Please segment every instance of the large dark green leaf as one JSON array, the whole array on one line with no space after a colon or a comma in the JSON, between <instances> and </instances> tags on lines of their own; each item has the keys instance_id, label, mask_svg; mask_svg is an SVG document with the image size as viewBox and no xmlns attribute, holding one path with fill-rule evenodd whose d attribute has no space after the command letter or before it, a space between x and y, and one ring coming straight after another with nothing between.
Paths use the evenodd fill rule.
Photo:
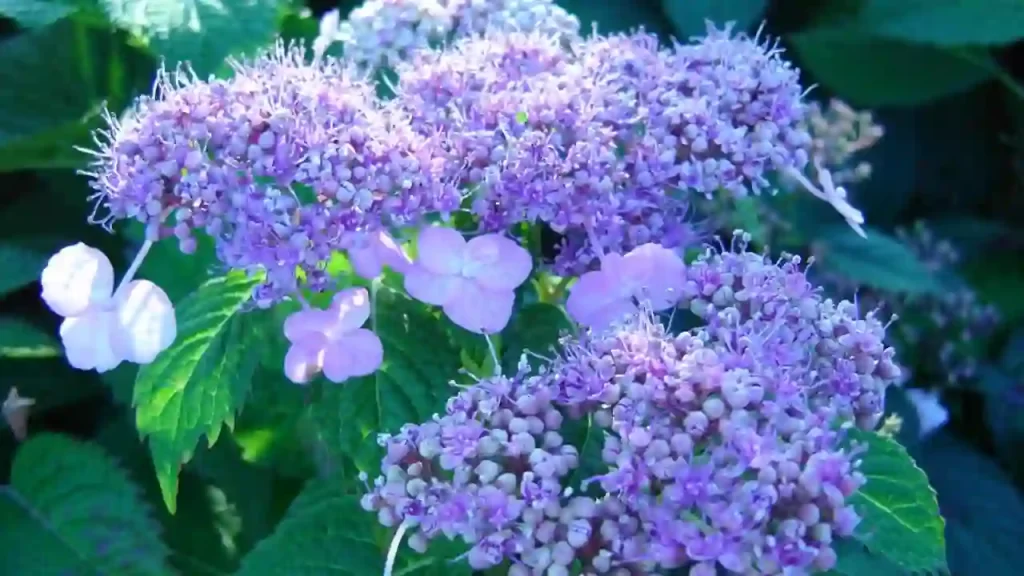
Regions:
<instances>
[{"instance_id":1,"label":"large dark green leaf","mask_svg":"<svg viewBox=\"0 0 1024 576\"><path fill-rule=\"evenodd\" d=\"M113 2L107 0L107 10L112 22L146 40L155 54L164 59L172 67L179 62L189 62L198 74L204 78L222 67L227 57L267 46L273 41L279 16L285 2L278 0L141 0L129 3Z\"/></svg>"},{"instance_id":2,"label":"large dark green leaf","mask_svg":"<svg viewBox=\"0 0 1024 576\"><path fill-rule=\"evenodd\" d=\"M877 37L856 27L813 29L789 36L787 40L793 47L803 68L812 74L813 78L853 105L867 107L916 105L945 96L965 91L990 78L994 65L986 54L964 50L954 51L936 47L914 44Z\"/></svg>"},{"instance_id":3,"label":"large dark green leaf","mask_svg":"<svg viewBox=\"0 0 1024 576\"><path fill-rule=\"evenodd\" d=\"M536 303L524 307L517 311L507 328L502 332L503 352L502 365L506 374L514 374L522 355L527 352L546 357L554 355L561 336L573 330L573 325L563 310L551 304L543 303Z\"/></svg>"},{"instance_id":4,"label":"large dark green leaf","mask_svg":"<svg viewBox=\"0 0 1024 576\"><path fill-rule=\"evenodd\" d=\"M181 464L189 459L204 434L212 447L224 425L233 426L236 411L240 409L246 398L262 353L262 316L255 313L241 313L242 306L249 302L253 288L261 279L248 277L242 272L234 272L207 282L177 306L178 340L149 364L140 368L135 382L134 399L137 427L141 436L148 438L167 507L174 512L178 470Z\"/></svg>"},{"instance_id":5,"label":"large dark green leaf","mask_svg":"<svg viewBox=\"0 0 1024 576\"><path fill-rule=\"evenodd\" d=\"M3 272L0 276L0 297L30 284L38 280L49 258L49 254L28 246L9 241L0 241L0 268Z\"/></svg>"},{"instance_id":6,"label":"large dark green leaf","mask_svg":"<svg viewBox=\"0 0 1024 576\"><path fill-rule=\"evenodd\" d=\"M284 519L270 537L263 541L245 558L238 576L251 576L287 574L291 576L327 576L331 575L378 576L383 573L384 555L377 539L380 529L375 524L375 517L360 508L358 496L341 491L335 482L316 481L310 483L292 505Z\"/></svg>"},{"instance_id":7,"label":"large dark green leaf","mask_svg":"<svg viewBox=\"0 0 1024 576\"><path fill-rule=\"evenodd\" d=\"M667 39L673 32L671 25L664 16L658 0L557 0L557 3L578 17L585 32L589 32L596 22L598 32L605 34L630 31L643 26L647 32L657 34Z\"/></svg>"},{"instance_id":8,"label":"large dark green leaf","mask_svg":"<svg viewBox=\"0 0 1024 576\"><path fill-rule=\"evenodd\" d=\"M814 252L821 269L861 285L889 292L909 294L934 294L942 291L942 284L932 271L920 260L908 246L882 231L874 228L865 228L867 238L861 237L844 224L821 227L813 240Z\"/></svg>"},{"instance_id":9,"label":"large dark green leaf","mask_svg":"<svg viewBox=\"0 0 1024 576\"><path fill-rule=\"evenodd\" d=\"M957 575L1017 574L1024 559L1024 551L1020 544L1024 539L1024 526L1019 520L1024 517L1024 502L1019 491L997 464L948 431L940 431L915 450L915 456L928 475L938 494L939 505L946 522L950 569Z\"/></svg>"},{"instance_id":10,"label":"large dark green leaf","mask_svg":"<svg viewBox=\"0 0 1024 576\"><path fill-rule=\"evenodd\" d=\"M672 23L677 37L684 40L694 36L704 35L706 31L706 22L710 21L720 27L729 22L735 22L737 31L749 29L760 21L768 4L768 0L662 0L662 7Z\"/></svg>"},{"instance_id":11,"label":"large dark green leaf","mask_svg":"<svg viewBox=\"0 0 1024 576\"><path fill-rule=\"evenodd\" d=\"M940 515L934 489L929 486L928 479L903 447L891 439L876 434L856 431L850 432L856 441L866 444L868 451L864 456L860 470L867 479L867 484L850 498L850 502L862 518L855 535L871 552L908 571L917 572L931 572L946 569L946 550L943 519Z\"/></svg>"},{"instance_id":12,"label":"large dark green leaf","mask_svg":"<svg viewBox=\"0 0 1024 576\"><path fill-rule=\"evenodd\" d=\"M53 358L62 356L62 350L54 334L45 331L39 327L20 318L11 316L0 316L0 358L14 359L35 358Z\"/></svg>"},{"instance_id":13,"label":"large dark green leaf","mask_svg":"<svg viewBox=\"0 0 1024 576\"><path fill-rule=\"evenodd\" d=\"M1024 36L1024 4L1017 0L864 0L862 8L857 18L858 25L876 35L911 42L948 46L1009 44Z\"/></svg>"},{"instance_id":14,"label":"large dark green leaf","mask_svg":"<svg viewBox=\"0 0 1024 576\"><path fill-rule=\"evenodd\" d=\"M18 450L11 476L11 485L0 489L0 572L13 575L46 574L73 574L131 576L162 576L170 573L166 563L167 549L161 541L159 528L151 515L151 511L142 501L137 488L115 462L100 448L59 435L45 434L33 438Z\"/></svg>"}]
</instances>

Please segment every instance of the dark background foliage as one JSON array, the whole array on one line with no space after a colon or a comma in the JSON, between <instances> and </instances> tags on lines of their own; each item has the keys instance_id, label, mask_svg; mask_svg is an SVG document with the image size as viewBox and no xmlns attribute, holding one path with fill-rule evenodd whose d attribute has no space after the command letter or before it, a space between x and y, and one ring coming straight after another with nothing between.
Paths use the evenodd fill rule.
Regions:
<instances>
[{"instance_id":1,"label":"dark background foliage","mask_svg":"<svg viewBox=\"0 0 1024 576\"><path fill-rule=\"evenodd\" d=\"M1024 359L1024 51L1024 3L1006 0L566 0L561 4L605 34L643 26L668 40L703 32L703 18L734 19L753 32L764 19L764 35L780 38L787 55L802 69L812 100L838 97L857 109L871 109L886 135L863 156L874 168L869 180L850 186L853 203L863 209L873 237L869 244L854 243L828 207L804 194L793 201L765 202L792 223L796 231L771 246L817 255L822 270L884 295L915 291L927 282L895 232L921 222L956 246L963 256L940 280L970 289L999 312L998 324L969 338L975 371L951 384L945 377L943 359L911 345L914 368L908 387L936 390L950 413L950 423L922 440L915 432L918 415L902 390L894 390L888 408L903 418L899 436L934 482L946 521L950 568L960 576L1016 574L1024 562ZM0 394L16 386L21 396L34 398L29 429L57 431L96 441L115 455L141 485L158 514L174 565L185 574L223 574L235 570L242 554L270 532L303 483L322 463L288 440L296 424L281 415L312 401L269 370L258 377L272 381L250 400L262 408L244 411L237 426L210 450L202 449L183 471L177 515L167 513L130 410L132 374L121 369L102 377L67 367L56 339L58 320L40 302L38 276L51 252L77 240L102 248L122 270L135 245L130 228L110 234L85 222L92 209L85 178L74 174L87 158L72 147L87 144L102 102L117 111L150 88L159 57L194 59L203 73L223 72L222 57L266 45L279 30L286 37L312 39L319 15L339 4L327 1L224 0L222 9L205 0L144 0L120 3L100 0L0 0L0 51ZM203 265L178 257L170 247L149 259L161 263L150 271L175 299L193 288ZM0 482L7 482L17 442L11 433L0 431ZM942 342L947 333L916 317L902 319ZM254 440L264 430L276 431L264 444ZM182 25L195 15L199 28ZM343 15L356 3L342 2Z\"/></svg>"}]
</instances>

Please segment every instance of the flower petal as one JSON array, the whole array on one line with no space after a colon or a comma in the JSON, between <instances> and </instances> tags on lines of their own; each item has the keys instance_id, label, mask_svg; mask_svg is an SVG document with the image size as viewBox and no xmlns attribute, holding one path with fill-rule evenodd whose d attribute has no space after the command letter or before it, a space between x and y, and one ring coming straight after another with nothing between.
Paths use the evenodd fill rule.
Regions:
<instances>
[{"instance_id":1,"label":"flower petal","mask_svg":"<svg viewBox=\"0 0 1024 576\"><path fill-rule=\"evenodd\" d=\"M284 373L289 380L297 384L305 384L309 382L322 370L325 352L326 339L314 335L308 339L292 344L287 351L284 362Z\"/></svg>"},{"instance_id":2,"label":"flower petal","mask_svg":"<svg viewBox=\"0 0 1024 576\"><path fill-rule=\"evenodd\" d=\"M327 311L331 319L331 325L323 332L329 340L334 340L346 333L352 332L364 325L370 316L372 308L368 291L364 288L356 287L340 291L333 297L331 306Z\"/></svg>"},{"instance_id":3,"label":"flower petal","mask_svg":"<svg viewBox=\"0 0 1024 576\"><path fill-rule=\"evenodd\" d=\"M176 320L174 308L167 295L160 287L147 280L135 280L128 284L119 294L117 299L116 316L117 323L113 332L111 342L116 353L127 361L142 364L147 364L153 361L158 354L170 346L176 338Z\"/></svg>"},{"instance_id":4,"label":"flower petal","mask_svg":"<svg viewBox=\"0 0 1024 576\"><path fill-rule=\"evenodd\" d=\"M435 274L444 275L455 275L461 272L466 245L466 241L459 232L450 228L435 226L426 226L420 232L417 243L417 250L418 254L417 263L426 270Z\"/></svg>"},{"instance_id":5,"label":"flower petal","mask_svg":"<svg viewBox=\"0 0 1024 576\"><path fill-rule=\"evenodd\" d=\"M511 316L515 297L514 290L487 290L472 282L466 282L462 293L444 306L444 312L455 324L471 332L492 334L501 332L507 324Z\"/></svg>"},{"instance_id":6,"label":"flower petal","mask_svg":"<svg viewBox=\"0 0 1024 576\"><path fill-rule=\"evenodd\" d=\"M328 312L320 309L312 308L297 311L289 315L284 322L283 328L285 337L292 343L297 343L310 336L316 334L321 335L330 329L334 321Z\"/></svg>"},{"instance_id":7,"label":"flower petal","mask_svg":"<svg viewBox=\"0 0 1024 576\"><path fill-rule=\"evenodd\" d=\"M116 311L98 310L81 316L66 318L62 323L59 330L67 361L74 368L81 370L95 370L102 373L113 369L121 363L122 359L115 351L111 343L111 337L116 324Z\"/></svg>"},{"instance_id":8,"label":"flower petal","mask_svg":"<svg viewBox=\"0 0 1024 576\"><path fill-rule=\"evenodd\" d=\"M566 309L570 316L580 324L596 329L601 329L627 314L637 309L630 298L621 294L619 285L623 279L606 270L587 272L570 288Z\"/></svg>"},{"instance_id":9,"label":"flower petal","mask_svg":"<svg viewBox=\"0 0 1024 576\"><path fill-rule=\"evenodd\" d=\"M474 278L484 289L497 290L513 290L525 282L532 270L532 258L529 252L513 240L497 234L488 234L474 238L468 242L463 272L467 277Z\"/></svg>"},{"instance_id":10,"label":"flower petal","mask_svg":"<svg viewBox=\"0 0 1024 576\"><path fill-rule=\"evenodd\" d=\"M84 313L91 306L104 304L111 298L114 284L114 273L110 260L100 251L82 243L78 243L64 248L51 257L41 275L42 298L53 311L64 317L76 316Z\"/></svg>"},{"instance_id":11,"label":"flower petal","mask_svg":"<svg viewBox=\"0 0 1024 576\"><path fill-rule=\"evenodd\" d=\"M403 274L411 263L411 260L400 245L387 232L381 231L377 236L374 244L379 259L382 264L391 268L396 272Z\"/></svg>"},{"instance_id":12,"label":"flower petal","mask_svg":"<svg viewBox=\"0 0 1024 576\"><path fill-rule=\"evenodd\" d=\"M675 305L680 299L685 278L685 265L680 257L673 251L658 244L648 243L635 248L624 256L610 272L628 279L633 288L633 297L648 302L654 312L664 310Z\"/></svg>"},{"instance_id":13,"label":"flower petal","mask_svg":"<svg viewBox=\"0 0 1024 576\"><path fill-rule=\"evenodd\" d=\"M404 279L404 286L409 295L416 299L428 304L443 306L454 299L461 298L460 294L463 285L468 283L462 277L435 274L414 263L406 272Z\"/></svg>"},{"instance_id":14,"label":"flower petal","mask_svg":"<svg viewBox=\"0 0 1024 576\"><path fill-rule=\"evenodd\" d=\"M379 337L370 330L362 329L357 329L329 345L324 356L323 365L324 376L333 382L340 383L350 378L366 376L374 373L381 365L383 361L383 348Z\"/></svg>"},{"instance_id":15,"label":"flower petal","mask_svg":"<svg viewBox=\"0 0 1024 576\"><path fill-rule=\"evenodd\" d=\"M372 245L361 248L353 248L348 250L348 258L355 273L363 278L372 279L379 277L383 271L383 264L379 258L376 248Z\"/></svg>"}]
</instances>

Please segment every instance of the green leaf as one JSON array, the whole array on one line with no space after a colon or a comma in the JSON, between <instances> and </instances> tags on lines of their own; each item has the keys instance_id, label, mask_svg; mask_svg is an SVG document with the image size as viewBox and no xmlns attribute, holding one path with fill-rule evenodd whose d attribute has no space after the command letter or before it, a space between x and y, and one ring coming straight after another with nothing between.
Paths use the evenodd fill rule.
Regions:
<instances>
[{"instance_id":1,"label":"green leaf","mask_svg":"<svg viewBox=\"0 0 1024 576\"><path fill-rule=\"evenodd\" d=\"M1019 520L1024 517L1024 501L1019 490L996 463L948 430L940 430L915 451L915 456L928 475L938 494L939 505L946 520L949 564L953 574L982 575L1017 574L1024 559L1024 549L1020 545L1024 538L1024 526Z\"/></svg>"},{"instance_id":2,"label":"green leaf","mask_svg":"<svg viewBox=\"0 0 1024 576\"><path fill-rule=\"evenodd\" d=\"M1024 4L1018 0L865 0L856 20L858 26L876 35L910 42L948 46L1009 44L1024 36Z\"/></svg>"},{"instance_id":3,"label":"green leaf","mask_svg":"<svg viewBox=\"0 0 1024 576\"><path fill-rule=\"evenodd\" d=\"M573 331L573 325L563 310L551 304L543 303L535 303L522 308L514 315L510 324L502 333L504 348L502 358L503 369L506 374L514 374L522 354L528 350L535 354L547 357L551 356L559 343L561 334Z\"/></svg>"},{"instance_id":4,"label":"green leaf","mask_svg":"<svg viewBox=\"0 0 1024 576\"><path fill-rule=\"evenodd\" d=\"M881 556L871 553L861 544L855 540L847 539L841 539L833 542L833 547L838 557L837 565L830 571L825 574L831 575L854 576L894 576L903 574L902 570Z\"/></svg>"},{"instance_id":5,"label":"green leaf","mask_svg":"<svg viewBox=\"0 0 1024 576\"><path fill-rule=\"evenodd\" d=\"M75 0L0 0L0 15L4 16L13 20L23 27L28 29L48 26L75 12L77 8Z\"/></svg>"},{"instance_id":6,"label":"green leaf","mask_svg":"<svg viewBox=\"0 0 1024 576\"><path fill-rule=\"evenodd\" d=\"M868 238L861 237L845 224L828 225L820 229L812 245L820 269L862 285L890 292L909 294L936 294L942 291L943 287L935 275L914 253L908 246L878 229L864 228Z\"/></svg>"},{"instance_id":7,"label":"green leaf","mask_svg":"<svg viewBox=\"0 0 1024 576\"><path fill-rule=\"evenodd\" d=\"M694 36L703 36L706 32L706 21L709 20L720 28L729 22L735 22L737 31L749 29L762 18L768 3L768 0L661 0L663 9L674 26L678 39L686 40Z\"/></svg>"},{"instance_id":8,"label":"green leaf","mask_svg":"<svg viewBox=\"0 0 1024 576\"><path fill-rule=\"evenodd\" d=\"M327 576L331 575L378 576L383 573L384 558L375 536L379 530L374 516L361 508L358 495L345 493L333 481L313 481L303 490L273 534L258 545L244 558L237 576L276 576L282 574L293 576Z\"/></svg>"},{"instance_id":9,"label":"green leaf","mask_svg":"<svg viewBox=\"0 0 1024 576\"><path fill-rule=\"evenodd\" d=\"M794 49L803 68L812 73L815 79L852 105L862 107L897 106L912 106L965 91L990 78L995 65L987 54L962 49L956 52L938 47L919 45L878 37L857 28L818 28L791 35L787 39Z\"/></svg>"},{"instance_id":10,"label":"green leaf","mask_svg":"<svg viewBox=\"0 0 1024 576\"><path fill-rule=\"evenodd\" d=\"M411 299L402 292L384 283L373 294L372 328L382 341L384 349L384 363L374 375L349 381L340 385L326 384L322 398L312 406L312 416L317 428L317 435L324 444L348 455L357 455L365 444L375 445L374 434L397 431L403 424L423 422L444 407L445 401L457 391L448 383L457 376L461 361L458 348L453 345L439 317L428 307Z\"/></svg>"},{"instance_id":11,"label":"green leaf","mask_svg":"<svg viewBox=\"0 0 1024 576\"><path fill-rule=\"evenodd\" d=\"M0 246L0 270L4 271L0 277L0 297L17 290L38 280L50 256L35 249L11 242L2 242Z\"/></svg>"},{"instance_id":12,"label":"green leaf","mask_svg":"<svg viewBox=\"0 0 1024 576\"><path fill-rule=\"evenodd\" d=\"M138 490L116 463L99 447L54 434L45 434L34 437L19 449L11 472L11 485L0 488L0 574L19 574L162 575L171 573L166 563L167 550L160 540L160 531L148 508L142 501Z\"/></svg>"},{"instance_id":13,"label":"green leaf","mask_svg":"<svg viewBox=\"0 0 1024 576\"><path fill-rule=\"evenodd\" d=\"M61 346L53 335L30 323L19 318L7 316L0 316L0 358L52 358L62 356Z\"/></svg>"},{"instance_id":14,"label":"green leaf","mask_svg":"<svg viewBox=\"0 0 1024 576\"><path fill-rule=\"evenodd\" d=\"M214 444L224 424L233 425L236 411L240 409L248 394L251 382L262 353L261 314L239 312L250 299L253 288L261 282L259 277L250 278L243 272L233 272L225 276L211 279L177 305L178 340L150 364L140 368L136 380L134 394L137 427L141 436L148 439L167 508L174 513L177 488L177 474L181 464L189 460L201 436L206 435L209 446Z\"/></svg>"},{"instance_id":15,"label":"green leaf","mask_svg":"<svg viewBox=\"0 0 1024 576\"><path fill-rule=\"evenodd\" d=\"M860 470L867 479L866 485L849 498L849 502L862 517L855 535L872 553L881 556L905 570L926 572L944 570L946 565L946 556L943 520L939 513L935 492L928 483L928 479L903 447L894 441L876 434L853 430L849 432L854 440L866 444L868 451L864 456Z\"/></svg>"},{"instance_id":16,"label":"green leaf","mask_svg":"<svg viewBox=\"0 0 1024 576\"><path fill-rule=\"evenodd\" d=\"M227 57L263 47L271 43L275 37L278 18L285 2L281 0L140 0L129 3L106 1L108 12L113 23L134 33L147 42L154 53L166 60L171 68L179 62L189 62L198 75L203 78L221 68Z\"/></svg>"},{"instance_id":17,"label":"green leaf","mask_svg":"<svg viewBox=\"0 0 1024 576\"><path fill-rule=\"evenodd\" d=\"M244 558L238 576L254 576L287 574L291 576L328 576L332 575L377 576L383 573L386 552L393 534L377 523L375 514L363 510L359 503L360 495L344 489L345 483L336 477L310 481L292 504L273 534L263 541ZM415 553L403 545L399 549L394 572L395 576L469 576L470 570L465 562L450 563L463 549L439 539L426 554Z\"/></svg>"}]
</instances>

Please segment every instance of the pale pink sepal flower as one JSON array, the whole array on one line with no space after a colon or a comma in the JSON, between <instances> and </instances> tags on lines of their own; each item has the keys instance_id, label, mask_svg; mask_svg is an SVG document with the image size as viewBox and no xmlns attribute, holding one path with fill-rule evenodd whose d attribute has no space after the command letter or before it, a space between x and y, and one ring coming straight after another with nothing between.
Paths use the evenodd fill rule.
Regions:
<instances>
[{"instance_id":1,"label":"pale pink sepal flower","mask_svg":"<svg viewBox=\"0 0 1024 576\"><path fill-rule=\"evenodd\" d=\"M411 260L398 243L386 232L380 231L367 238L363 247L348 250L349 259L356 274L367 279L374 279L381 275L385 266L389 267L396 272L404 274L411 263Z\"/></svg>"},{"instance_id":2,"label":"pale pink sepal flower","mask_svg":"<svg viewBox=\"0 0 1024 576\"><path fill-rule=\"evenodd\" d=\"M445 314L456 324L465 329L476 333L489 334L500 332L507 324L511 316L515 297L515 289L527 280L532 270L532 259L528 251L513 240L497 234L488 234L475 237L467 242L459 232L449 228L430 226L421 230L418 241L418 258L406 271L405 288L412 297L429 304L441 306Z\"/></svg>"},{"instance_id":3,"label":"pale pink sepal flower","mask_svg":"<svg viewBox=\"0 0 1024 576\"><path fill-rule=\"evenodd\" d=\"M176 320L173 306L163 290L148 280L131 280L128 274L117 291L113 290L114 267L101 251L78 242L61 250L50 259L42 274L42 298L53 311L64 317L59 332L69 365L77 369L105 372L114 368L124 361L145 364L152 362L158 354L171 345L176 337Z\"/></svg>"},{"instance_id":4,"label":"pale pink sepal flower","mask_svg":"<svg viewBox=\"0 0 1024 576\"><path fill-rule=\"evenodd\" d=\"M285 374L293 383L306 384L321 371L329 381L340 383L351 378L370 375L378 369L383 361L383 348L379 337L371 331L362 327L371 315L371 305L368 292L362 288L349 288L336 294L328 310L306 309L291 314L284 322L284 334L291 344L285 358Z\"/></svg>"},{"instance_id":5,"label":"pale pink sepal flower","mask_svg":"<svg viewBox=\"0 0 1024 576\"><path fill-rule=\"evenodd\" d=\"M686 265L676 253L658 244L648 243L636 248L625 255L609 254L603 258L600 270L585 273L570 289L566 307L571 317L582 325L596 329L602 329L638 310L638 301L643 301L654 313L674 307L681 298Z\"/></svg>"}]
</instances>

